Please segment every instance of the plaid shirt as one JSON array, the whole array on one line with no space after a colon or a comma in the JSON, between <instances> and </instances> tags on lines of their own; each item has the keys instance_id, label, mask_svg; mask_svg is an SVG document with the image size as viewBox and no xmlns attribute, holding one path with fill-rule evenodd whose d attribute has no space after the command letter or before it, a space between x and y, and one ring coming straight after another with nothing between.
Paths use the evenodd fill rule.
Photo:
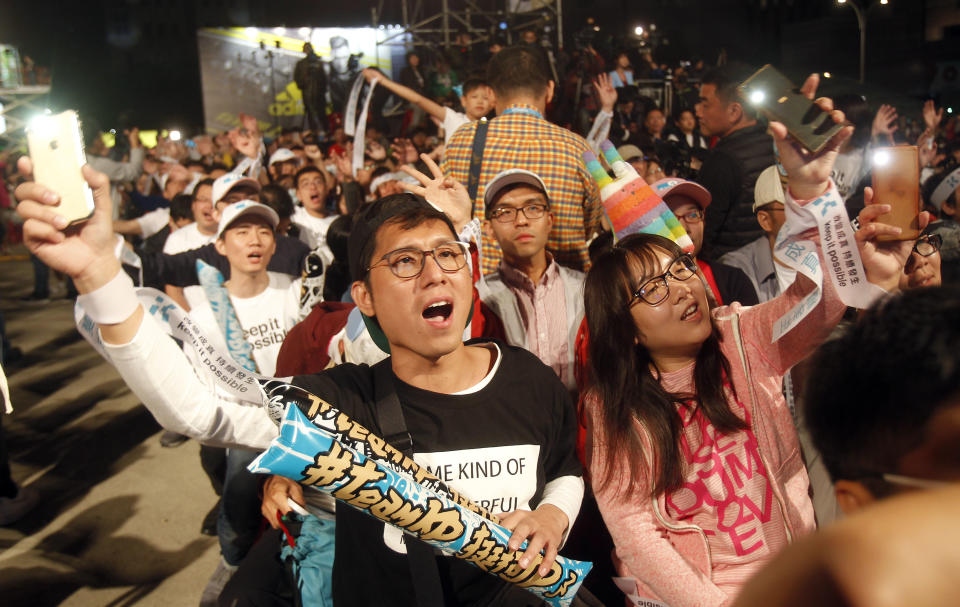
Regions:
<instances>
[{"instance_id":1,"label":"plaid shirt","mask_svg":"<svg viewBox=\"0 0 960 607\"><path fill-rule=\"evenodd\" d=\"M547 187L555 223L547 245L558 263L583 271L589 266L586 238L598 229L602 210L598 190L582 159L582 153L590 148L581 136L545 120L534 107L523 104L513 104L501 115L490 121L485 144L478 191L473 210L474 217L484 217L483 197L486 184L500 171L516 168L529 170L541 177ZM468 181L472 148L477 121L459 128L447 145L443 171L466 185ZM501 252L495 240L483 234L482 265L484 274L496 271L501 257Z\"/></svg>"}]
</instances>

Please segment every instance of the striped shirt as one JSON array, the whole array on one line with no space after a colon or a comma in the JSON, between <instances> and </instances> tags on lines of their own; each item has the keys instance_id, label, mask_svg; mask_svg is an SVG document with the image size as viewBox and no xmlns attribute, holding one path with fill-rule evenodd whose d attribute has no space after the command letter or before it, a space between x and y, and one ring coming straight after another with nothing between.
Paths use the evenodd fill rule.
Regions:
<instances>
[{"instance_id":1,"label":"striped shirt","mask_svg":"<svg viewBox=\"0 0 960 607\"><path fill-rule=\"evenodd\" d=\"M598 229L602 210L598 190L582 159L582 153L590 149L583 137L545 120L534 107L523 104L512 104L503 113L489 122L478 189L473 211L475 217L484 217L483 197L486 184L501 171L515 168L526 169L539 175L547 187L554 224L547 246L559 263L580 270L588 269L587 238ZM478 122L473 122L458 129L447 146L443 171L465 185L468 181L473 142ZM484 274L496 271L502 254L495 240L483 234L482 265Z\"/></svg>"},{"instance_id":2,"label":"striped shirt","mask_svg":"<svg viewBox=\"0 0 960 607\"><path fill-rule=\"evenodd\" d=\"M522 322L526 330L526 348L555 371L568 389L574 392L577 388L570 363L573 356L568 340L571 329L568 325L565 287L557 264L549 256L547 268L536 284L523 272L504 261L499 266L500 277L515 297Z\"/></svg>"}]
</instances>

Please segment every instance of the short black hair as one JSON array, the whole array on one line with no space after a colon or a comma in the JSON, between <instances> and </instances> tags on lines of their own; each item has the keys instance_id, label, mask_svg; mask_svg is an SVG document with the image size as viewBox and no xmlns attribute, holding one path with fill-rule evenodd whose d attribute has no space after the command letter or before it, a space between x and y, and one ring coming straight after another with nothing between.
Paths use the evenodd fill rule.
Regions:
<instances>
[{"instance_id":1,"label":"short black hair","mask_svg":"<svg viewBox=\"0 0 960 607\"><path fill-rule=\"evenodd\" d=\"M804 405L805 420L814 444L819 451L832 478L861 481L879 497L887 492L879 478L884 473L896 473L902 457L922 443L928 422L941 407L955 403L960 391L960 287L952 286L911 290L890 298L871 309L843 336L822 346L815 358L806 386Z\"/></svg>"},{"instance_id":2,"label":"short black hair","mask_svg":"<svg viewBox=\"0 0 960 607\"><path fill-rule=\"evenodd\" d=\"M410 193L401 193L383 197L361 208L355 215L348 245L350 269L354 281L365 279L377 244L377 234L384 225L398 225L405 230L410 230L427 221L436 220L444 222L449 229L454 240L458 237L456 230L448 217L422 198Z\"/></svg>"},{"instance_id":3,"label":"short black hair","mask_svg":"<svg viewBox=\"0 0 960 607\"><path fill-rule=\"evenodd\" d=\"M294 187L298 189L301 176L311 173L316 173L321 175L326 179L324 172L319 168L312 164L308 164L297 171L294 177Z\"/></svg>"},{"instance_id":4,"label":"short black hair","mask_svg":"<svg viewBox=\"0 0 960 607\"><path fill-rule=\"evenodd\" d=\"M462 95L465 96L472 92L474 90L483 87L489 86L486 81L480 78L469 78L462 84Z\"/></svg>"},{"instance_id":5,"label":"short black hair","mask_svg":"<svg viewBox=\"0 0 960 607\"><path fill-rule=\"evenodd\" d=\"M294 212L294 203L287 189L275 184L268 184L261 189L260 196L260 202L276 211L280 219L290 218Z\"/></svg>"},{"instance_id":6,"label":"short black hair","mask_svg":"<svg viewBox=\"0 0 960 607\"><path fill-rule=\"evenodd\" d=\"M755 69L743 64L734 63L714 68L706 72L701 79L701 85L708 84L714 85L716 89L716 96L726 104L739 103L743 109L744 115L750 119L756 119L757 111L752 105L743 101L739 94L737 87L754 73Z\"/></svg>"},{"instance_id":7,"label":"short black hair","mask_svg":"<svg viewBox=\"0 0 960 607\"><path fill-rule=\"evenodd\" d=\"M194 218L191 206L193 201L193 196L188 194L181 193L174 196L170 203L170 217L175 220L183 219L187 219L192 222Z\"/></svg>"},{"instance_id":8,"label":"short black hair","mask_svg":"<svg viewBox=\"0 0 960 607\"><path fill-rule=\"evenodd\" d=\"M499 99L507 100L519 94L530 94L537 96L544 94L550 82L549 69L545 64L542 54L528 46L512 46L504 49L494 55L488 62L486 79Z\"/></svg>"},{"instance_id":9,"label":"short black hair","mask_svg":"<svg viewBox=\"0 0 960 607\"><path fill-rule=\"evenodd\" d=\"M209 177L201 180L196 183L192 191L191 195L192 199L195 199L198 191L201 186L210 186L212 187L215 180Z\"/></svg>"}]
</instances>

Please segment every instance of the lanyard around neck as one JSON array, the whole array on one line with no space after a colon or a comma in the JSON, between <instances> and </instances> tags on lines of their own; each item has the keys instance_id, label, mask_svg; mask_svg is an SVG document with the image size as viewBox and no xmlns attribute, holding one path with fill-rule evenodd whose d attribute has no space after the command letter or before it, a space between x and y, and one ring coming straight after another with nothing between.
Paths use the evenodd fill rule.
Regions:
<instances>
[{"instance_id":1,"label":"lanyard around neck","mask_svg":"<svg viewBox=\"0 0 960 607\"><path fill-rule=\"evenodd\" d=\"M541 113L535 109L527 107L521 106L515 106L507 108L503 111L502 116L512 114L522 114L534 116L542 119L543 117Z\"/></svg>"}]
</instances>

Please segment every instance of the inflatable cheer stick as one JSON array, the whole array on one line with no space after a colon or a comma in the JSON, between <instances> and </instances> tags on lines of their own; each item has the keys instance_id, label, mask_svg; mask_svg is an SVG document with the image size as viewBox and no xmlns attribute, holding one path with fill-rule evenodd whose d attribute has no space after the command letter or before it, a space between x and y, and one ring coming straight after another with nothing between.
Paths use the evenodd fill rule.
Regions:
<instances>
[{"instance_id":1,"label":"inflatable cheer stick","mask_svg":"<svg viewBox=\"0 0 960 607\"><path fill-rule=\"evenodd\" d=\"M251 471L285 476L304 485L330 494L340 502L401 530L457 558L464 560L497 577L526 589L556 607L568 607L593 564L557 556L548 573L542 576L538 572L544 558L540 554L524 567L519 562L526 545L515 551L508 546L512 532L480 515L476 508L457 503L378 460L367 457L311 423L298 406L286 408L278 437L273 440L269 448L250 465Z\"/></svg>"},{"instance_id":2,"label":"inflatable cheer stick","mask_svg":"<svg viewBox=\"0 0 960 607\"><path fill-rule=\"evenodd\" d=\"M613 169L617 179L610 178L592 151L583 152L583 158L587 168L598 185L604 210L612 227L615 241L639 232L661 235L674 241L684 251L691 254L694 250L693 243L672 211L636 171L633 167L624 161L608 139L601 144L601 149L607 162Z\"/></svg>"}]
</instances>

